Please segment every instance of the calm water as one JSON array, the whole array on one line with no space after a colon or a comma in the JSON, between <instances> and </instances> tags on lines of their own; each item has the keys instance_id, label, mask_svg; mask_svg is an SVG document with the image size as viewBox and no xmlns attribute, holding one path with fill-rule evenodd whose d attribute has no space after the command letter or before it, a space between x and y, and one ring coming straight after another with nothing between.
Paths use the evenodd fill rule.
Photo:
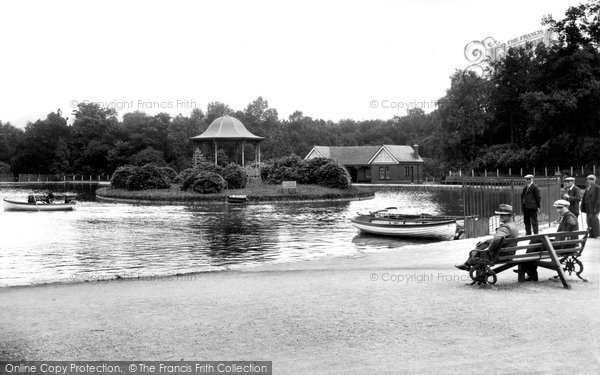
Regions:
<instances>
[{"instance_id":1,"label":"calm water","mask_svg":"<svg viewBox=\"0 0 600 375\"><path fill-rule=\"evenodd\" d=\"M329 203L271 204L236 206L229 205L200 207L172 206L155 206L107 203L95 200L92 190L79 190L77 210L73 212L0 212L0 286L24 285L51 282L76 282L109 279L117 277L139 277L225 270L266 262L289 262L329 256L346 256L398 247L413 243L397 239L362 235L349 222L359 212L397 206L407 213L461 214L457 192L418 192L384 191L376 193L374 200ZM0 198L23 200L31 190L0 187Z\"/></svg>"}]
</instances>

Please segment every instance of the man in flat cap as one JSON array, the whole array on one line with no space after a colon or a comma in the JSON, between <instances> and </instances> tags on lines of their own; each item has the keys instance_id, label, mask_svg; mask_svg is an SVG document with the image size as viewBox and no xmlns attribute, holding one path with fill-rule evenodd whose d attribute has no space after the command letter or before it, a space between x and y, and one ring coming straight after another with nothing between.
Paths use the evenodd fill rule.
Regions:
<instances>
[{"instance_id":1,"label":"man in flat cap","mask_svg":"<svg viewBox=\"0 0 600 375\"><path fill-rule=\"evenodd\" d=\"M533 234L538 234L538 220L537 215L541 206L541 197L539 188L533 182L533 175L529 174L525 176L526 184L523 188L521 195L522 209L526 233L526 235L531 235L533 230Z\"/></svg>"},{"instance_id":2,"label":"man in flat cap","mask_svg":"<svg viewBox=\"0 0 600 375\"><path fill-rule=\"evenodd\" d=\"M588 227L590 231L590 238L597 238L600 233L600 225L598 217L598 213L600 212L600 187L595 183L596 177L594 174L587 176L587 186L583 195L581 212L586 213L586 219Z\"/></svg>"},{"instance_id":3,"label":"man in flat cap","mask_svg":"<svg viewBox=\"0 0 600 375\"><path fill-rule=\"evenodd\" d=\"M560 216L559 220L559 224L557 232L562 232L566 231L570 232L579 230L578 221L576 216L570 209L570 202L564 199L556 200L553 205L557 211Z\"/></svg>"},{"instance_id":4,"label":"man in flat cap","mask_svg":"<svg viewBox=\"0 0 600 375\"><path fill-rule=\"evenodd\" d=\"M496 230L493 238L477 245L477 249L470 252L468 260L463 264L455 266L456 268L467 271L470 269L472 262L475 258L486 257L493 260L496 256L497 252L501 245L503 238L514 238L519 236L519 231L516 224L513 219L513 207L507 204L501 204L495 214L499 215L501 224Z\"/></svg>"},{"instance_id":5,"label":"man in flat cap","mask_svg":"<svg viewBox=\"0 0 600 375\"><path fill-rule=\"evenodd\" d=\"M569 211L573 213L577 218L581 212L579 208L582 194L580 189L575 185L575 179L572 177L568 177L564 179L565 192L562 197L569 202Z\"/></svg>"}]
</instances>

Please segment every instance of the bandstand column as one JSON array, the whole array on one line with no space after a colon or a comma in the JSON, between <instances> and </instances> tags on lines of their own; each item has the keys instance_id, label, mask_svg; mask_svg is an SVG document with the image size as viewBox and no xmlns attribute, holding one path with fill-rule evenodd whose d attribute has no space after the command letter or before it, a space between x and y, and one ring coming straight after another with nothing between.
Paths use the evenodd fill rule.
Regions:
<instances>
[{"instance_id":1,"label":"bandstand column","mask_svg":"<svg viewBox=\"0 0 600 375\"><path fill-rule=\"evenodd\" d=\"M245 164L245 159L244 155L245 151L245 140L242 140L242 155L241 160L242 164L241 162L242 168Z\"/></svg>"},{"instance_id":2,"label":"bandstand column","mask_svg":"<svg viewBox=\"0 0 600 375\"><path fill-rule=\"evenodd\" d=\"M214 151L215 165L217 165L217 143L215 138L214 143Z\"/></svg>"}]
</instances>

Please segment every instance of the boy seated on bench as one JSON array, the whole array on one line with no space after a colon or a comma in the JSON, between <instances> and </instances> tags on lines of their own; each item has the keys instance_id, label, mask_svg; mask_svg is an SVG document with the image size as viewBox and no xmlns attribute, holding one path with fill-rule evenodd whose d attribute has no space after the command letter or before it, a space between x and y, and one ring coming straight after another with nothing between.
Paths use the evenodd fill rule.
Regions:
<instances>
[{"instance_id":1,"label":"boy seated on bench","mask_svg":"<svg viewBox=\"0 0 600 375\"><path fill-rule=\"evenodd\" d=\"M467 261L463 264L454 266L461 270L469 271L470 268L474 259L477 258L485 257L492 260L496 257L497 251L500 247L504 238L515 238L519 236L519 231L516 224L513 219L513 207L507 204L501 204L495 214L499 215L501 223L492 239L486 241L478 244L476 250L472 250Z\"/></svg>"}]
</instances>

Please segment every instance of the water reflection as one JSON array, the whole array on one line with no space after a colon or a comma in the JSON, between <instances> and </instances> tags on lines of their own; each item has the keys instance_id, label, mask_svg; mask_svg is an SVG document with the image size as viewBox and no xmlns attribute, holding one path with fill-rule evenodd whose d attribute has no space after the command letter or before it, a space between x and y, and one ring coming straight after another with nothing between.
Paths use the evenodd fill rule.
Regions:
<instances>
[{"instance_id":1,"label":"water reflection","mask_svg":"<svg viewBox=\"0 0 600 375\"><path fill-rule=\"evenodd\" d=\"M440 191L436 192L389 190L376 193L375 199L349 202L270 204L236 206L232 205L197 207L118 204L96 201L89 189L79 190L77 210L73 212L0 212L0 286L49 282L82 281L110 278L161 275L220 270L267 262L288 262L328 256L342 256L401 247L416 242L390 238L362 235L351 225L350 219L359 213L395 206L407 213L423 213L456 215L461 213L460 194L454 191ZM0 198L23 200L29 191L24 189L0 188Z\"/></svg>"}]
</instances>

